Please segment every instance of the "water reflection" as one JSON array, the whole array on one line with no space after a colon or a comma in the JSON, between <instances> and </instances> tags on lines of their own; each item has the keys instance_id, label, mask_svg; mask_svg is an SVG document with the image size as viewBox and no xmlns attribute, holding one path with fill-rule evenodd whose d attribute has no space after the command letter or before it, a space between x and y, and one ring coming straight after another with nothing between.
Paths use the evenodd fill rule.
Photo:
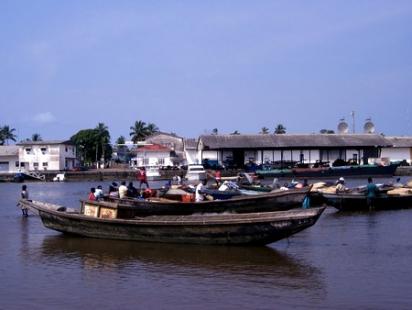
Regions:
<instances>
[{"instance_id":1,"label":"water reflection","mask_svg":"<svg viewBox=\"0 0 412 310\"><path fill-rule=\"evenodd\" d=\"M233 277L237 279L245 277L253 281L269 281L278 286L309 289L321 289L323 285L318 269L302 261L297 260L285 254L268 247L234 247L144 243L112 240L105 240L60 236L47 236L43 241L40 251L34 251L40 254L40 259L47 264L74 264L79 264L86 270L112 271L121 272L124 268L131 272L135 269L150 271L164 272L189 276L214 275L225 275L226 279ZM250 279L252 275L254 280Z\"/></svg>"}]
</instances>

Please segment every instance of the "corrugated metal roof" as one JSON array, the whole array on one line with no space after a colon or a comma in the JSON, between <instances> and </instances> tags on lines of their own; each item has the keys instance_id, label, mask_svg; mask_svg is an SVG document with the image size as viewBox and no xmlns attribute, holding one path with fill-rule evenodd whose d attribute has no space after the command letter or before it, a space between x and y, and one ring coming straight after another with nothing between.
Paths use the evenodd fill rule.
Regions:
<instances>
[{"instance_id":1,"label":"corrugated metal roof","mask_svg":"<svg viewBox=\"0 0 412 310\"><path fill-rule=\"evenodd\" d=\"M21 146L28 145L54 145L59 144L70 145L74 145L74 143L70 140L49 140L47 141L22 141L16 144L17 145L23 145Z\"/></svg>"},{"instance_id":2,"label":"corrugated metal roof","mask_svg":"<svg viewBox=\"0 0 412 310\"><path fill-rule=\"evenodd\" d=\"M19 147L15 145L7 145L5 146L0 146L0 156L18 156L19 151Z\"/></svg>"},{"instance_id":3,"label":"corrugated metal roof","mask_svg":"<svg viewBox=\"0 0 412 310\"><path fill-rule=\"evenodd\" d=\"M191 139L185 139L184 141L186 150L187 149L197 149L198 140L193 138L189 138Z\"/></svg>"},{"instance_id":4,"label":"corrugated metal roof","mask_svg":"<svg viewBox=\"0 0 412 310\"><path fill-rule=\"evenodd\" d=\"M392 137L387 137L385 138L393 144L393 147L412 147L412 137L408 136L390 136Z\"/></svg>"},{"instance_id":5,"label":"corrugated metal roof","mask_svg":"<svg viewBox=\"0 0 412 310\"><path fill-rule=\"evenodd\" d=\"M255 148L303 148L336 147L388 147L392 146L391 142L381 135L373 134L260 134L256 135L203 135L198 138L202 141L204 148L215 149Z\"/></svg>"}]
</instances>

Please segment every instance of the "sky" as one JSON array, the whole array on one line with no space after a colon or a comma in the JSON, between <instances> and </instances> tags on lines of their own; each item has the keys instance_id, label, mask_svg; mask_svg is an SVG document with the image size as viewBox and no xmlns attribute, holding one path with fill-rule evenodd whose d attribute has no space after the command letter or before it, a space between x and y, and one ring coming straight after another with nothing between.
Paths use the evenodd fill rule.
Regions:
<instances>
[{"instance_id":1,"label":"sky","mask_svg":"<svg viewBox=\"0 0 412 310\"><path fill-rule=\"evenodd\" d=\"M351 111L355 111L355 131L361 133L366 118L371 118L377 133L388 135L412 135L412 1L390 0L264 1L194 1L120 1L88 0L82 1L0 0L0 126L8 125L16 130L19 141L38 133L44 140L67 139L82 129L95 128L100 121L108 126L113 142L121 135L129 139L130 127L138 120L154 123L163 131L194 138L218 128L219 133L258 133L264 126L273 132L277 124L283 124L289 133L317 133L322 129L336 130L340 119L344 117L352 129Z\"/></svg>"}]
</instances>

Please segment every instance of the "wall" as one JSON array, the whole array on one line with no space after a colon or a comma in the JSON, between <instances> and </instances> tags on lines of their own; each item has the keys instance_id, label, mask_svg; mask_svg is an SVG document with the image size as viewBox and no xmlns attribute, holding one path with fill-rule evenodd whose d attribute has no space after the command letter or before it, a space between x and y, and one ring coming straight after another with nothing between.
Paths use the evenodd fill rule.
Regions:
<instances>
[{"instance_id":1,"label":"wall","mask_svg":"<svg viewBox=\"0 0 412 310\"><path fill-rule=\"evenodd\" d=\"M18 156L14 156L10 155L11 156L1 156L0 160L1 166L1 167L6 169L7 170L0 169L1 172L18 172L19 167L16 167L16 162L18 165Z\"/></svg>"},{"instance_id":2,"label":"wall","mask_svg":"<svg viewBox=\"0 0 412 310\"><path fill-rule=\"evenodd\" d=\"M408 148L406 147L404 148L382 148L381 157L386 157L388 158L392 161L401 161L405 159L409 162L407 163L411 163L411 154L412 148Z\"/></svg>"}]
</instances>

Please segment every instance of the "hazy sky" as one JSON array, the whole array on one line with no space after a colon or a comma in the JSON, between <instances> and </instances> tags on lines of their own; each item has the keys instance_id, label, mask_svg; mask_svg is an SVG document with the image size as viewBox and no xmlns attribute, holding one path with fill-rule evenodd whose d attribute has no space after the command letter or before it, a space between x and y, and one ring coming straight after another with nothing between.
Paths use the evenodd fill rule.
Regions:
<instances>
[{"instance_id":1,"label":"hazy sky","mask_svg":"<svg viewBox=\"0 0 412 310\"><path fill-rule=\"evenodd\" d=\"M272 131L281 122L289 133L312 133L324 128L335 130L339 119L343 117L351 124L351 111L355 111L357 132L361 131L366 118L371 117L379 133L390 135L412 135L412 1L385 0L381 1L344 0L340 1L137 1L41 1L0 0L0 124L16 128L19 140L38 132L44 139L66 139L81 129L94 128L100 121L108 125L113 141L121 135L129 137L129 127L137 120L156 123L162 131L173 132L186 137L195 137L217 127L222 134L237 130L242 133L258 133L264 125Z\"/></svg>"}]
</instances>

